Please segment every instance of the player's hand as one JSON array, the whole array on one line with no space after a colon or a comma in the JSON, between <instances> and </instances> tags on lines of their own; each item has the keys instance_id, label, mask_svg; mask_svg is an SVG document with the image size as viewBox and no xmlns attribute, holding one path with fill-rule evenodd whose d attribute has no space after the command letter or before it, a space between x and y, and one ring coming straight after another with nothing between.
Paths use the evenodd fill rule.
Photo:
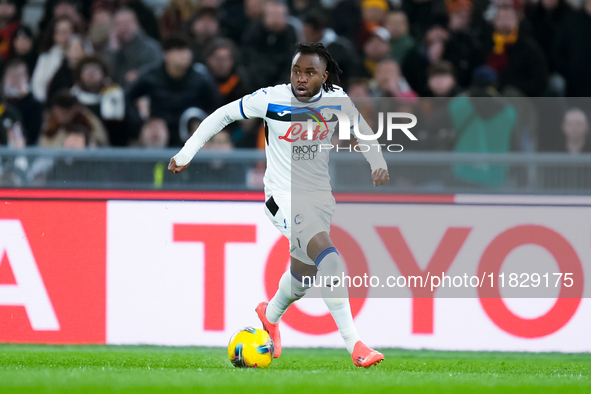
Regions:
<instances>
[{"instance_id":1,"label":"player's hand","mask_svg":"<svg viewBox=\"0 0 591 394\"><path fill-rule=\"evenodd\" d=\"M177 165L175 159L173 158L172 157L168 166L168 169L171 173L176 174L181 172L186 169L189 165L190 163L185 164L187 165L179 166Z\"/></svg>"},{"instance_id":2,"label":"player's hand","mask_svg":"<svg viewBox=\"0 0 591 394\"><path fill-rule=\"evenodd\" d=\"M374 187L378 186L383 185L389 182L389 174L387 170L382 168L379 168L372 173L372 178Z\"/></svg>"}]
</instances>

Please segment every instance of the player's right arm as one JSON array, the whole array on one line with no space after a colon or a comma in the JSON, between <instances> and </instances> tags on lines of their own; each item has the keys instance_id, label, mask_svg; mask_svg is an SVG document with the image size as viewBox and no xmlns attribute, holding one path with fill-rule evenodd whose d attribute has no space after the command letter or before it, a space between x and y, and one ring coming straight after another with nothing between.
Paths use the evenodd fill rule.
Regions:
<instances>
[{"instance_id":1,"label":"player's right arm","mask_svg":"<svg viewBox=\"0 0 591 394\"><path fill-rule=\"evenodd\" d=\"M199 150L211 137L219 132L229 124L235 121L252 118L262 118L266 113L268 102L268 95L266 89L260 89L252 94L220 107L205 119L193 134L186 142L183 148L171 159L168 167L169 171L175 174L180 172L187 168L191 160Z\"/></svg>"}]
</instances>

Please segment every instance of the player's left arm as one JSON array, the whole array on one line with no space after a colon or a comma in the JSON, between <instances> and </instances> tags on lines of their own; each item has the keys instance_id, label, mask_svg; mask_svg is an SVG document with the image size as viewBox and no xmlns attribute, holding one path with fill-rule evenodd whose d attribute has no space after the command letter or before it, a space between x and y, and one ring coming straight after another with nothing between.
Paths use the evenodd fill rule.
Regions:
<instances>
[{"instance_id":1,"label":"player's left arm","mask_svg":"<svg viewBox=\"0 0 591 394\"><path fill-rule=\"evenodd\" d=\"M220 107L205 119L194 133L186 142L184 146L179 153L172 158L168 167L169 171L175 174L180 172L187 168L191 160L202 146L214 135L220 131L229 124L235 121L252 118L262 118L266 114L269 97L267 89L263 88L251 94Z\"/></svg>"}]
</instances>

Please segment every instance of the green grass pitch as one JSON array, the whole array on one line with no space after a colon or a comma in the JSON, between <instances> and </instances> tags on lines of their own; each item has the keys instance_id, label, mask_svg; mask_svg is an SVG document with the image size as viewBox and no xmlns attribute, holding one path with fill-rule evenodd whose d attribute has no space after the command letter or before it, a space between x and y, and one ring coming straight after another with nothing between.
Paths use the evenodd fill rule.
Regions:
<instances>
[{"instance_id":1,"label":"green grass pitch","mask_svg":"<svg viewBox=\"0 0 591 394\"><path fill-rule=\"evenodd\" d=\"M267 370L234 368L228 361L225 348L180 348L141 346L56 346L34 345L0 345L0 392L21 393L101 393L106 392L129 393L284 393L313 394L336 393L542 393L591 393L591 354L463 352L417 351L390 349L383 350L387 360L367 370L354 367L346 351L339 349L285 349L281 357L275 360Z\"/></svg>"}]
</instances>

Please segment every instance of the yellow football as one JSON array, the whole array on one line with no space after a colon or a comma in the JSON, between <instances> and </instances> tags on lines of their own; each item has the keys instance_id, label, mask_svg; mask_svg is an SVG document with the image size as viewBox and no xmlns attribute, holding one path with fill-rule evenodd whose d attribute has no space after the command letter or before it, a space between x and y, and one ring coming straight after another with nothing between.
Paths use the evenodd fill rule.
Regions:
<instances>
[{"instance_id":1,"label":"yellow football","mask_svg":"<svg viewBox=\"0 0 591 394\"><path fill-rule=\"evenodd\" d=\"M232 364L237 367L242 367L265 368L269 366L273 360L274 350L274 344L268 333L264 330L255 328L249 326L241 329L232 335L228 348L228 355Z\"/></svg>"}]
</instances>

